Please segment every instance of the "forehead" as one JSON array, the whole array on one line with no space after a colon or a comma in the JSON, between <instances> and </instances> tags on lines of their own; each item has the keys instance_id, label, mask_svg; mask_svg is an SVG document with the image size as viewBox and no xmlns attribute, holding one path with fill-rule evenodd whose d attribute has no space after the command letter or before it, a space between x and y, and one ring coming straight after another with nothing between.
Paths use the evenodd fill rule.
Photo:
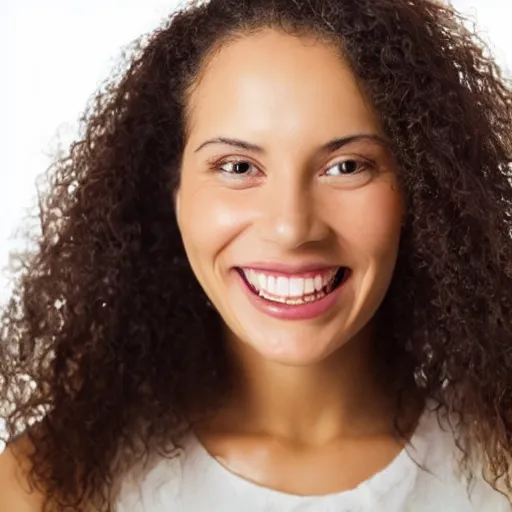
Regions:
<instances>
[{"instance_id":1,"label":"forehead","mask_svg":"<svg viewBox=\"0 0 512 512\"><path fill-rule=\"evenodd\" d=\"M320 137L328 137L334 132L339 135L370 131L380 132L379 123L356 78L337 50L313 37L296 37L270 29L260 33L242 38L221 49L207 64L190 99L189 132L194 139L212 135L233 135L234 130L245 130L248 134L256 137L271 134L284 136L304 136L313 132Z\"/></svg>"}]
</instances>

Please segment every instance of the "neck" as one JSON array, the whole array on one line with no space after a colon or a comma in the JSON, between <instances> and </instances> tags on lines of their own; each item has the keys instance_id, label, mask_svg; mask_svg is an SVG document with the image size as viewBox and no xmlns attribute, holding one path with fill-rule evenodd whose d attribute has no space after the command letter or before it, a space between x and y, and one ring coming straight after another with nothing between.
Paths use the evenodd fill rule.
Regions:
<instances>
[{"instance_id":1,"label":"neck","mask_svg":"<svg viewBox=\"0 0 512 512\"><path fill-rule=\"evenodd\" d=\"M306 367L291 367L264 359L248 345L232 338L227 337L236 362L235 392L229 404L219 415L220 425L243 433L271 435L298 443L321 444L340 436L376 434L392 430L393 398L383 384L375 364L372 350L375 340L373 326L369 325L357 336L324 360Z\"/></svg>"}]
</instances>

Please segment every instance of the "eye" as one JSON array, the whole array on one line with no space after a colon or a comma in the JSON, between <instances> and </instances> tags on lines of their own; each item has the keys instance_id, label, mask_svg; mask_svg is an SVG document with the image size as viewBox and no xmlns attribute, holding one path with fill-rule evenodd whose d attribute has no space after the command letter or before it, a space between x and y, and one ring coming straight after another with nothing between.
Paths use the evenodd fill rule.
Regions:
<instances>
[{"instance_id":1,"label":"eye","mask_svg":"<svg viewBox=\"0 0 512 512\"><path fill-rule=\"evenodd\" d=\"M238 176L244 176L253 174L256 172L258 172L250 162L242 160L232 160L228 161L225 161L217 166L220 171L227 174Z\"/></svg>"},{"instance_id":2,"label":"eye","mask_svg":"<svg viewBox=\"0 0 512 512\"><path fill-rule=\"evenodd\" d=\"M367 168L369 164L367 162L354 159L347 159L335 163L335 164L328 168L324 175L330 176L351 175L356 174Z\"/></svg>"}]
</instances>

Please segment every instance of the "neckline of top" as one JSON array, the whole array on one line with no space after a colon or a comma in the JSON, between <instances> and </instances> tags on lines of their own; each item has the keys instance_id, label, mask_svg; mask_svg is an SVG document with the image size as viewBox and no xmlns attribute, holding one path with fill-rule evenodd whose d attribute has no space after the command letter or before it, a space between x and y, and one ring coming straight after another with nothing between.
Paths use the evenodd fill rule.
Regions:
<instances>
[{"instance_id":1,"label":"neckline of top","mask_svg":"<svg viewBox=\"0 0 512 512\"><path fill-rule=\"evenodd\" d=\"M409 440L396 456L381 470L377 472L354 488L322 495L302 495L289 493L261 485L238 474L229 469L218 459L209 452L193 431L189 433L185 451L186 456L192 458L195 464L199 464L206 467L220 478L225 479L235 487L242 488L246 491L265 494L270 498L278 498L298 501L313 500L318 501L345 498L370 491L381 496L390 488L400 480L412 474L422 464L426 451L426 435L428 431L429 419L434 411L428 402L419 418L415 429Z\"/></svg>"}]
</instances>

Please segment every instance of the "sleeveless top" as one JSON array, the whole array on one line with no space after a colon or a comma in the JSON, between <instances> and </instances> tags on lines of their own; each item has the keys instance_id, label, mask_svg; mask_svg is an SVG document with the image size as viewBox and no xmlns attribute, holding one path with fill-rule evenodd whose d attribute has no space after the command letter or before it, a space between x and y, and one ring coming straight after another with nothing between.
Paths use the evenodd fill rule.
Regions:
<instances>
[{"instance_id":1,"label":"sleeveless top","mask_svg":"<svg viewBox=\"0 0 512 512\"><path fill-rule=\"evenodd\" d=\"M432 406L427 406L410 441L389 465L353 489L322 496L304 496L285 493L260 486L232 473L206 451L195 435L189 434L182 444L178 455L172 459L161 458L136 477L129 474L123 481L119 498L114 508L116 512L378 512L499 512L512 511L512 507L506 497L484 481L480 471L476 470L470 486L456 464L461 453L456 447L452 431L443 421L439 422Z\"/></svg>"}]
</instances>

